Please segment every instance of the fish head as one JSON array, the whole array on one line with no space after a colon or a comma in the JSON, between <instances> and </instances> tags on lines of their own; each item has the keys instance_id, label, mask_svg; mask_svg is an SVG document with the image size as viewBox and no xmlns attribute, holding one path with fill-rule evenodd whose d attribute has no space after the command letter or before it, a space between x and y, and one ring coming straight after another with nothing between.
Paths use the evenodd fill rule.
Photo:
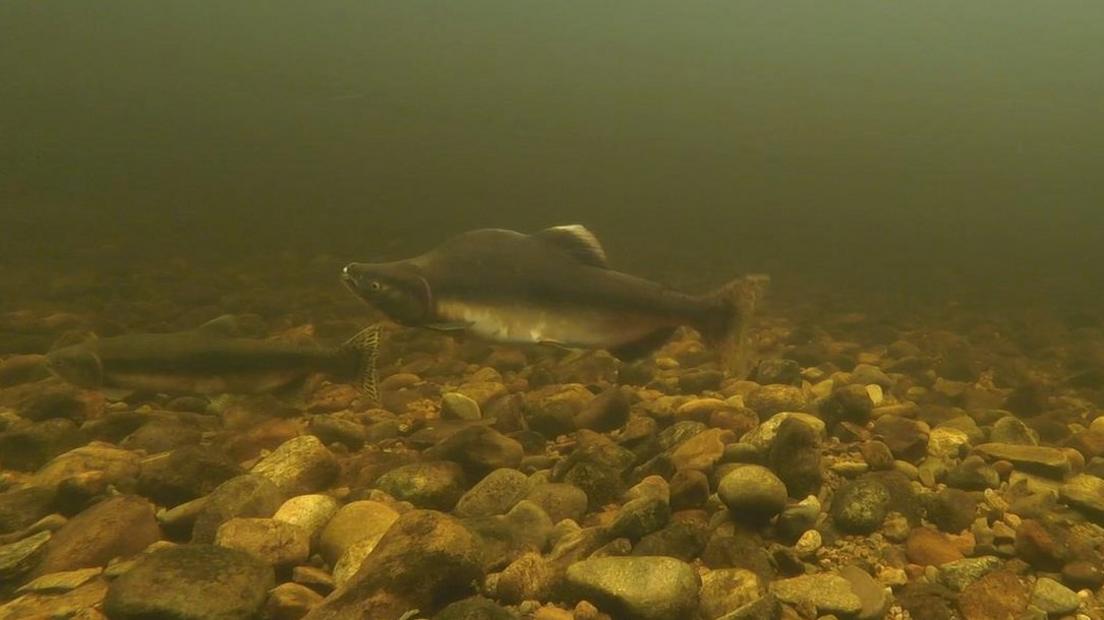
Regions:
<instances>
[{"instance_id":1,"label":"fish head","mask_svg":"<svg viewBox=\"0 0 1104 620\"><path fill-rule=\"evenodd\" d=\"M433 301L431 287L415 265L404 262L396 263L349 263L342 271L342 281L355 295L384 313L393 320L405 325L414 326L431 320Z\"/></svg>"},{"instance_id":2,"label":"fish head","mask_svg":"<svg viewBox=\"0 0 1104 620\"><path fill-rule=\"evenodd\" d=\"M88 347L83 345L76 345L55 349L47 354L45 366L51 373L68 382L79 387L92 388L101 386L103 381L103 368L102 363L98 355Z\"/></svg>"}]
</instances>

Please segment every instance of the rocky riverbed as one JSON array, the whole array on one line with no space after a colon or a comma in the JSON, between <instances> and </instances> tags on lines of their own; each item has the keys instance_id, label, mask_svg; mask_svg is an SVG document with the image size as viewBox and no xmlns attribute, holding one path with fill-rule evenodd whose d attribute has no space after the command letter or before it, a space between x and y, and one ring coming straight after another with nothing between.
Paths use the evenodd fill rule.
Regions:
<instances>
[{"instance_id":1,"label":"rocky riverbed","mask_svg":"<svg viewBox=\"0 0 1104 620\"><path fill-rule=\"evenodd\" d=\"M71 331L182 328L225 312L237 312L258 336L298 333L309 323L320 338L346 336L373 318L339 290L268 267L285 289L265 293L266 272L246 280L233 269L175 281L189 266L170 263L155 271L98 280L73 275L28 287L0 319L0 619L51 617L131 619L148 618L661 620L668 619L1103 619L1104 601L1104 325L1099 316L1070 313L993 315L961 307L880 317L853 306L837 311L774 299L754 328L758 363L748 378L727 377L693 331L682 331L656 355L627 366L603 353L496 347L388 325L380 362L382 403L369 403L351 386L314 379L292 394L201 397L82 390L59 382L41 367L41 349Z\"/></svg>"}]
</instances>

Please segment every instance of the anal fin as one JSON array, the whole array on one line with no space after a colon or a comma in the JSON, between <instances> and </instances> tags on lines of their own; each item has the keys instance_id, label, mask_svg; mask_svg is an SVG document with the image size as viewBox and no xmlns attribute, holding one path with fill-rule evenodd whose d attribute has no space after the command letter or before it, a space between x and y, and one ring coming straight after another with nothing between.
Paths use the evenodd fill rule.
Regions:
<instances>
[{"instance_id":1,"label":"anal fin","mask_svg":"<svg viewBox=\"0 0 1104 620\"><path fill-rule=\"evenodd\" d=\"M665 344L670 338L676 329L675 327L664 327L651 332L636 340L626 343L614 348L609 349L610 353L622 361L629 362L637 360L653 352Z\"/></svg>"}]
</instances>

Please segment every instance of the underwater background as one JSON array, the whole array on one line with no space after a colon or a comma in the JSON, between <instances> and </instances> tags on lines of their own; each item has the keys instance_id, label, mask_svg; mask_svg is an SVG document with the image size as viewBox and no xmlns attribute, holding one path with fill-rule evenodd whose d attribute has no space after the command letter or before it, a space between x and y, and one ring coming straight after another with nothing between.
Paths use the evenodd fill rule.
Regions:
<instances>
[{"instance_id":1,"label":"underwater background","mask_svg":"<svg viewBox=\"0 0 1104 620\"><path fill-rule=\"evenodd\" d=\"M777 285L829 281L851 293L1025 302L1096 303L1102 270L1104 109L1104 5L1091 2L982 2L783 2L462 2L232 2L6 2L0 9L0 200L6 262L104 262L105 246L133 261L267 256L275 252L360 258L409 255L462 230L490 225L528 230L564 223L584 222L603 240L616 267L678 284L711 285L744 271L770 271Z\"/></svg>"},{"instance_id":2,"label":"underwater background","mask_svg":"<svg viewBox=\"0 0 1104 620\"><path fill-rule=\"evenodd\" d=\"M0 0L0 620L34 617L127 620L146 618L612 620L789 620L833 617L864 620L1104 620L1104 1L1095 0L759 1L358 1ZM594 232L614 268L692 293L720 291L707 302L665 295L566 260L543 283L590 272L589 295L574 295L576 315L520 314L518 332L533 340L583 324L588 346L635 344L609 335L655 319L665 339L672 314L720 337L682 327L640 359L562 347L509 345L396 324L346 290L342 266L415 257L460 232L491 226L529 232L576 223ZM368 264L345 280L363 296L416 314L435 291L470 293L437 319L476 316L486 325L549 290L500 270L501 288L481 292L437 263L444 286L409 287ZM590 262L598 260L585 232L573 227L544 234Z\"/></svg>"}]
</instances>

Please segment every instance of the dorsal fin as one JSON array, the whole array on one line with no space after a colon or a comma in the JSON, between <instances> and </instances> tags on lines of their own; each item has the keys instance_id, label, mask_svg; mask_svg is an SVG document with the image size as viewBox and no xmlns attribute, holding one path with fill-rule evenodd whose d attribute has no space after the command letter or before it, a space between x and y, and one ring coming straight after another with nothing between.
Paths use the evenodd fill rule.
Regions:
<instances>
[{"instance_id":1,"label":"dorsal fin","mask_svg":"<svg viewBox=\"0 0 1104 620\"><path fill-rule=\"evenodd\" d=\"M582 263L599 268L608 268L607 258L604 250L595 235L582 225L575 224L551 227L538 232L533 235L550 242L566 251Z\"/></svg>"},{"instance_id":2,"label":"dorsal fin","mask_svg":"<svg viewBox=\"0 0 1104 620\"><path fill-rule=\"evenodd\" d=\"M195 331L211 337L224 337L228 338L240 335L241 329L237 320L232 314L224 314L204 323L196 328Z\"/></svg>"}]
</instances>

